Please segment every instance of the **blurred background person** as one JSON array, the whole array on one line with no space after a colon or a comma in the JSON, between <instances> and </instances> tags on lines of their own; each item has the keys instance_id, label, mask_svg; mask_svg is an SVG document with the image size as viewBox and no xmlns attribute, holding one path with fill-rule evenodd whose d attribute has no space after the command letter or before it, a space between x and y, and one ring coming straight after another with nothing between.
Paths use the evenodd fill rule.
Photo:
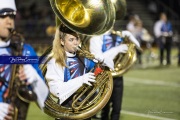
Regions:
<instances>
[{"instance_id":1,"label":"blurred background person","mask_svg":"<svg viewBox=\"0 0 180 120\"><path fill-rule=\"evenodd\" d=\"M138 19L137 19L134 24L134 30L132 34L133 34L140 44L142 48L143 46L144 50L146 49L150 51L150 55L151 53L151 49L153 41L153 38L152 37L146 28L144 28L142 20ZM137 55L137 62L138 64L142 64L142 57L143 51L141 51L138 49L136 49Z\"/></svg>"},{"instance_id":2,"label":"blurred background person","mask_svg":"<svg viewBox=\"0 0 180 120\"><path fill-rule=\"evenodd\" d=\"M129 20L126 26L126 29L132 33L136 32L135 31L135 24L137 20L141 20L140 19L138 15L136 15L133 14L129 16Z\"/></svg>"},{"instance_id":3,"label":"blurred background person","mask_svg":"<svg viewBox=\"0 0 180 120\"><path fill-rule=\"evenodd\" d=\"M171 53L172 41L172 37L173 33L172 26L170 21L168 21L167 15L165 13L161 13L160 15L160 19L154 24L154 34L156 38L158 46L160 51L159 50L160 54L160 65L163 65L164 55L164 51L166 51L166 65L170 65L171 63Z\"/></svg>"},{"instance_id":4,"label":"blurred background person","mask_svg":"<svg viewBox=\"0 0 180 120\"><path fill-rule=\"evenodd\" d=\"M29 105L30 104L20 99L17 94L15 90L13 89L17 89L15 86L15 88L10 88L10 84L12 80L12 78L15 78L16 74L15 76L11 76L13 71L12 70L13 64L9 62L4 64L3 62L3 58L6 57L15 55L15 52L22 52L22 55L19 56L36 56L36 52L34 50L30 45L20 43L23 41L19 40L21 42L17 43L13 43L16 42L12 40L11 35L12 35L11 31L15 29L14 21L15 19L16 13L16 9L15 0L2 0L0 6L0 58L1 56L0 63L0 120L9 120L13 119L14 115L14 107L17 107L18 111L18 120L25 120L26 118ZM33 91L36 95L35 100L37 100L41 108L44 107L44 100L46 99L48 92L47 86L45 84L40 70L38 67L38 63L36 64L28 64L20 66L16 72L19 81L15 81L12 86L14 87L14 84L16 82L24 81ZM22 46L23 50L19 49L18 51L18 48L17 44ZM8 96L10 92L15 92L12 96ZM13 102L12 100L13 97Z\"/></svg>"},{"instance_id":5,"label":"blurred background person","mask_svg":"<svg viewBox=\"0 0 180 120\"><path fill-rule=\"evenodd\" d=\"M143 24L141 20L139 19L140 20L135 20L134 25L134 29L133 33L132 33L139 42L142 47L142 41L143 43L142 37L143 31L144 27L143 29ZM136 48L137 58L137 62L138 64L142 64L142 51L140 51L137 49Z\"/></svg>"}]
</instances>

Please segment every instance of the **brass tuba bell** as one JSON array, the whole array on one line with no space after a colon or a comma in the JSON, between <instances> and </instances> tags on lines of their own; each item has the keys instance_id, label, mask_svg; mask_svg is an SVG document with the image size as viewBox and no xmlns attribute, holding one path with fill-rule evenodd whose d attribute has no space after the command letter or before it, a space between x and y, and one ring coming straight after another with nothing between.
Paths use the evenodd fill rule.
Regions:
<instances>
[{"instance_id":1,"label":"brass tuba bell","mask_svg":"<svg viewBox=\"0 0 180 120\"><path fill-rule=\"evenodd\" d=\"M50 0L50 3L52 8L59 20L69 28L81 34L92 35L97 35L102 34L108 30L112 27L115 21L115 9L113 3L109 0L65 0Z\"/></svg>"}]
</instances>

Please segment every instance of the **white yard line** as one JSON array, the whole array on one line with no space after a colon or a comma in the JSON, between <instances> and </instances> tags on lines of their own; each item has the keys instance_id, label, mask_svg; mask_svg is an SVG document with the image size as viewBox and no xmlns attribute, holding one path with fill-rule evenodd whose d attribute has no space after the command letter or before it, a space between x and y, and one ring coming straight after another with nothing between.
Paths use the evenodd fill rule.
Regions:
<instances>
[{"instance_id":1,"label":"white yard line","mask_svg":"<svg viewBox=\"0 0 180 120\"><path fill-rule=\"evenodd\" d=\"M147 79L137 78L125 77L125 81L129 81L130 82L143 84L152 85L166 86L173 87L180 87L180 84L175 83L171 82L167 82L160 80L153 80Z\"/></svg>"},{"instance_id":2,"label":"white yard line","mask_svg":"<svg viewBox=\"0 0 180 120\"><path fill-rule=\"evenodd\" d=\"M175 119L174 119L162 117L154 116L149 114L135 113L137 112L126 111L122 110L121 113L124 114L132 115L141 117L150 118L158 120L177 120Z\"/></svg>"}]
</instances>

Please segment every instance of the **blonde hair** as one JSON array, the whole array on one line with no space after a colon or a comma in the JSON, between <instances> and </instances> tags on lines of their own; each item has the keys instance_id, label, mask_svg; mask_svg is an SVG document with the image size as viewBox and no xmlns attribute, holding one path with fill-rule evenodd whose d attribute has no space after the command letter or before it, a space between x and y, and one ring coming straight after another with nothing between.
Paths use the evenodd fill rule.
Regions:
<instances>
[{"instance_id":1,"label":"blonde hair","mask_svg":"<svg viewBox=\"0 0 180 120\"><path fill-rule=\"evenodd\" d=\"M65 36L65 34L64 34L59 31L59 27L57 27L56 30L55 37L53 41L53 46L52 50L53 54L53 58L55 58L56 63L62 67L65 67L66 65L66 61L65 63L66 59L66 54L64 48L61 44L61 40L63 39L62 34ZM61 38L60 36L61 33Z\"/></svg>"}]
</instances>

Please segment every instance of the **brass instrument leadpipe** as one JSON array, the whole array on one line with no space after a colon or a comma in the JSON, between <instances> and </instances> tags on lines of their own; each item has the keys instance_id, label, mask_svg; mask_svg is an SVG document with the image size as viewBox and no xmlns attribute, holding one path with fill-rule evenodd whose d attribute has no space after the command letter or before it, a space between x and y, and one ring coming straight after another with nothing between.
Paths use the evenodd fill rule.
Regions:
<instances>
[{"instance_id":1,"label":"brass instrument leadpipe","mask_svg":"<svg viewBox=\"0 0 180 120\"><path fill-rule=\"evenodd\" d=\"M81 52L83 55L84 56L89 59L94 61L95 63L100 64L103 62L101 61L100 61L94 57L96 56L92 54L88 51L84 50L81 50L83 49L79 46L78 46L74 48L76 49L76 50Z\"/></svg>"},{"instance_id":2,"label":"brass instrument leadpipe","mask_svg":"<svg viewBox=\"0 0 180 120\"><path fill-rule=\"evenodd\" d=\"M89 59L92 60L97 60L97 61L99 60L95 59L95 56L89 52L84 50L81 50L83 49L79 46L75 47L76 50L81 52L83 55L84 56Z\"/></svg>"}]
</instances>

